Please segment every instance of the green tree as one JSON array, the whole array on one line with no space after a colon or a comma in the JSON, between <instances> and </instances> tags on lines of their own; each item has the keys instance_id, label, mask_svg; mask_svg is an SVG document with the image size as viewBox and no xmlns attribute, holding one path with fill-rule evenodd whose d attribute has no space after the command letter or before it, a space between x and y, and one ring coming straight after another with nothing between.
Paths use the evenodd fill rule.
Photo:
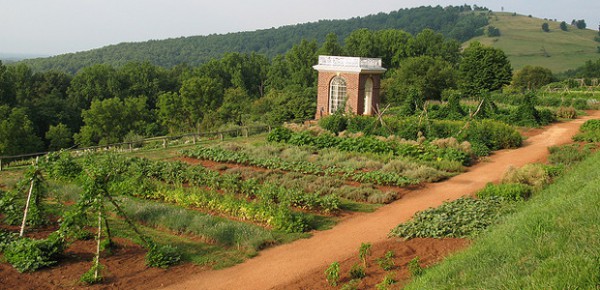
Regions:
<instances>
[{"instance_id":1,"label":"green tree","mask_svg":"<svg viewBox=\"0 0 600 290\"><path fill-rule=\"evenodd\" d=\"M243 89L250 95L254 97L259 97L264 95L265 82L267 77L269 62L265 56L254 53L250 54L228 53L221 59L222 67L225 73L224 87L234 87Z\"/></svg>"},{"instance_id":2,"label":"green tree","mask_svg":"<svg viewBox=\"0 0 600 290\"><path fill-rule=\"evenodd\" d=\"M73 139L72 141L73 134L69 128L64 124L60 123L55 126L51 125L45 135L46 140L48 140L49 144L48 149L54 151L70 147L72 145Z\"/></svg>"},{"instance_id":3,"label":"green tree","mask_svg":"<svg viewBox=\"0 0 600 290\"><path fill-rule=\"evenodd\" d=\"M161 91L176 90L172 80L169 78L165 69L155 66L146 61L144 62L129 62L116 72L118 78L123 88L120 94L121 97L133 97L146 96L148 99L148 106L151 110L155 108L158 96Z\"/></svg>"},{"instance_id":4,"label":"green tree","mask_svg":"<svg viewBox=\"0 0 600 290\"><path fill-rule=\"evenodd\" d=\"M535 66L525 66L520 70L516 72L513 78L513 86L514 86L523 90L535 90L541 88L541 87L554 81L554 77L551 70L543 67Z\"/></svg>"},{"instance_id":5,"label":"green tree","mask_svg":"<svg viewBox=\"0 0 600 290\"><path fill-rule=\"evenodd\" d=\"M282 89L287 86L291 84L290 77L289 66L287 61L284 55L279 55L274 57L267 71L266 90L275 89Z\"/></svg>"},{"instance_id":6,"label":"green tree","mask_svg":"<svg viewBox=\"0 0 600 290\"><path fill-rule=\"evenodd\" d=\"M147 101L146 97L140 97L136 98L127 98L124 101L118 98L110 98L102 101L96 100L92 102L90 109L82 111L82 115L85 125L81 127L80 132L73 136L77 144L83 146L89 146L98 144L102 145L121 142L126 135L132 131L136 134L144 135L148 124L153 122L150 112L147 107Z\"/></svg>"},{"instance_id":7,"label":"green tree","mask_svg":"<svg viewBox=\"0 0 600 290\"><path fill-rule=\"evenodd\" d=\"M187 128L188 123L188 119L183 109L183 100L176 92L167 92L159 95L157 105L157 119L161 126L162 126L167 130L169 134L183 133L193 128Z\"/></svg>"},{"instance_id":8,"label":"green tree","mask_svg":"<svg viewBox=\"0 0 600 290\"><path fill-rule=\"evenodd\" d=\"M43 144L41 139L35 134L32 122L29 119L24 108L11 108L5 105L0 107L0 155L8 155L8 156L41 151Z\"/></svg>"},{"instance_id":9,"label":"green tree","mask_svg":"<svg viewBox=\"0 0 600 290\"><path fill-rule=\"evenodd\" d=\"M398 62L407 57L407 46L409 41L413 36L404 31L396 29L386 29L382 30L376 31L374 36L376 44L375 44L378 49L378 57L382 58L383 65L387 67L398 67Z\"/></svg>"},{"instance_id":10,"label":"green tree","mask_svg":"<svg viewBox=\"0 0 600 290\"><path fill-rule=\"evenodd\" d=\"M451 63L455 63L458 61L460 54L460 44L458 41L451 39L447 39L441 34L429 29L425 29L412 38L408 41L407 48L407 55L412 57L421 56L426 56L439 57Z\"/></svg>"},{"instance_id":11,"label":"green tree","mask_svg":"<svg viewBox=\"0 0 600 290\"><path fill-rule=\"evenodd\" d=\"M344 55L344 51L338 40L338 35L332 32L327 34L324 42L317 52L318 55L324 55L339 56Z\"/></svg>"},{"instance_id":12,"label":"green tree","mask_svg":"<svg viewBox=\"0 0 600 290\"><path fill-rule=\"evenodd\" d=\"M219 123L223 124L230 123L238 125L243 125L245 121L249 118L249 116L251 109L252 100L247 93L243 89L239 88L230 88L225 91L223 104L219 108L217 111L217 115L219 120Z\"/></svg>"},{"instance_id":13,"label":"green tree","mask_svg":"<svg viewBox=\"0 0 600 290\"><path fill-rule=\"evenodd\" d=\"M301 43L294 46L286 53L285 58L288 65L288 70L291 83L305 87L315 87L317 79L317 72L311 67L316 64L318 59L317 52L317 45L316 41L308 41L304 39L300 42Z\"/></svg>"},{"instance_id":14,"label":"green tree","mask_svg":"<svg viewBox=\"0 0 600 290\"><path fill-rule=\"evenodd\" d=\"M193 77L184 81L180 90L180 95L182 99L182 109L185 116L187 124L186 128L194 128L199 127L205 115L216 110L221 104L223 100L223 87L221 83L214 79L206 77Z\"/></svg>"},{"instance_id":15,"label":"green tree","mask_svg":"<svg viewBox=\"0 0 600 290\"><path fill-rule=\"evenodd\" d=\"M391 72L390 75L383 84L386 98L386 100L396 103L406 98L410 88L414 88L423 94L424 99L440 100L443 90L456 87L456 77L455 70L449 62L445 61L439 57L423 56L407 58L400 63L400 68Z\"/></svg>"},{"instance_id":16,"label":"green tree","mask_svg":"<svg viewBox=\"0 0 600 290\"><path fill-rule=\"evenodd\" d=\"M374 34L371 30L364 28L352 31L349 36L345 38L345 50L349 56L360 57L374 57L379 56L375 46Z\"/></svg>"},{"instance_id":17,"label":"green tree","mask_svg":"<svg viewBox=\"0 0 600 290\"><path fill-rule=\"evenodd\" d=\"M575 26L579 29L584 29L588 26L587 25L585 21L586 20L580 19L582 20L578 20L575 22Z\"/></svg>"},{"instance_id":18,"label":"green tree","mask_svg":"<svg viewBox=\"0 0 600 290\"><path fill-rule=\"evenodd\" d=\"M12 82L11 77L7 70L7 68L0 60L0 105L7 105L14 106L16 101L15 98L14 87Z\"/></svg>"},{"instance_id":19,"label":"green tree","mask_svg":"<svg viewBox=\"0 0 600 290\"><path fill-rule=\"evenodd\" d=\"M87 67L84 68L75 75L72 80L68 91L69 103L80 109L88 109L94 100L102 100L117 97L122 97L122 85L116 71L112 66L99 64Z\"/></svg>"},{"instance_id":20,"label":"green tree","mask_svg":"<svg viewBox=\"0 0 600 290\"><path fill-rule=\"evenodd\" d=\"M545 21L542 25L542 29L544 32L548 32L550 31L549 26L550 25L546 22Z\"/></svg>"},{"instance_id":21,"label":"green tree","mask_svg":"<svg viewBox=\"0 0 600 290\"><path fill-rule=\"evenodd\" d=\"M502 50L490 47L484 46L478 42L472 42L463 52L461 61L459 65L459 77L458 84L460 89L468 96L475 96L483 92L493 91L501 89L503 85L509 84L512 79L512 70L510 62Z\"/></svg>"},{"instance_id":22,"label":"green tree","mask_svg":"<svg viewBox=\"0 0 600 290\"><path fill-rule=\"evenodd\" d=\"M316 100L314 97L316 94L314 88L306 88L296 85L292 85L280 90L270 90L266 96L255 101L252 105L252 115L256 121L264 122L270 125L279 125L287 121L298 122L302 122L313 118L316 110Z\"/></svg>"},{"instance_id":23,"label":"green tree","mask_svg":"<svg viewBox=\"0 0 600 290\"><path fill-rule=\"evenodd\" d=\"M564 21L563 20L560 24L560 29L563 31L568 31L568 27L566 22Z\"/></svg>"},{"instance_id":24,"label":"green tree","mask_svg":"<svg viewBox=\"0 0 600 290\"><path fill-rule=\"evenodd\" d=\"M487 29L487 36L490 37L499 37L501 34L499 29L495 27L490 25Z\"/></svg>"}]
</instances>

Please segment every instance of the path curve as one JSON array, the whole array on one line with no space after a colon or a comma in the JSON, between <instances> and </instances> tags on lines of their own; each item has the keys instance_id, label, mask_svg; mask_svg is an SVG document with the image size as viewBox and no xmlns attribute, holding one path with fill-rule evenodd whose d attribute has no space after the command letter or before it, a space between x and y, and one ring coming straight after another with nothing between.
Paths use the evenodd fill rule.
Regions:
<instances>
[{"instance_id":1,"label":"path curve","mask_svg":"<svg viewBox=\"0 0 600 290\"><path fill-rule=\"evenodd\" d=\"M490 182L499 180L504 172L511 166L519 167L529 163L543 161L549 153L546 147L568 143L585 120L600 118L600 111L593 111L587 116L568 122L550 125L541 133L526 140L522 148L498 151L486 161L470 168L469 171L442 182L430 184L406 194L401 199L368 214L359 214L341 222L330 230L315 232L311 238L300 240L261 251L258 256L232 267L221 270L204 271L190 277L181 277L182 281L167 287L167 289L271 289L281 285L288 285L319 269L323 269L332 262L342 260L356 253L361 243L375 243L385 240L389 231L397 225L410 219L415 212L440 205L445 201L455 200L464 195L472 194Z\"/></svg>"}]
</instances>

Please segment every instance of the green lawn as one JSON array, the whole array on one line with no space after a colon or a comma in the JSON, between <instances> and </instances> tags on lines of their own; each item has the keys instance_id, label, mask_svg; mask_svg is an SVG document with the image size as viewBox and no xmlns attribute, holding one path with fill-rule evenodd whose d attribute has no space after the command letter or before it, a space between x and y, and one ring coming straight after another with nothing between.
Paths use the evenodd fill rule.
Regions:
<instances>
[{"instance_id":1,"label":"green lawn","mask_svg":"<svg viewBox=\"0 0 600 290\"><path fill-rule=\"evenodd\" d=\"M594 60L600 58L597 48L600 43L593 40L598 31L587 29L581 30L568 24L568 31L562 31L559 26L561 19L557 22L520 15L515 16L511 13L494 12L490 19L490 25L499 28L501 33L500 37L481 36L468 41L465 45L472 41L477 41L503 50L509 58L515 71L527 65L538 66L549 68L555 73L582 66L586 60ZM551 32L543 32L541 27L544 22L548 22Z\"/></svg>"},{"instance_id":2,"label":"green lawn","mask_svg":"<svg viewBox=\"0 0 600 290\"><path fill-rule=\"evenodd\" d=\"M464 251L448 258L442 263L427 270L423 276L416 279L405 289L598 289L600 285L600 188L597 183L600 179L600 154L597 153L574 168L522 206L521 210L510 216L501 224L493 227L474 242L472 246Z\"/></svg>"}]
</instances>

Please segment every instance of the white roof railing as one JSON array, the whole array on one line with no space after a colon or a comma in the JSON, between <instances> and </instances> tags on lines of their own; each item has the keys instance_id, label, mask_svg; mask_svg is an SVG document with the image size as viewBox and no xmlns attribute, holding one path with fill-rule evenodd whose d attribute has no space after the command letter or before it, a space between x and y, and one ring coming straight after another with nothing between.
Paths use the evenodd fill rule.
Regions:
<instances>
[{"instance_id":1,"label":"white roof railing","mask_svg":"<svg viewBox=\"0 0 600 290\"><path fill-rule=\"evenodd\" d=\"M384 72L386 69L382 67L382 60L379 58L349 57L343 56L332 56L320 55L318 58L318 65L313 67L318 70L355 71L363 71Z\"/></svg>"}]
</instances>

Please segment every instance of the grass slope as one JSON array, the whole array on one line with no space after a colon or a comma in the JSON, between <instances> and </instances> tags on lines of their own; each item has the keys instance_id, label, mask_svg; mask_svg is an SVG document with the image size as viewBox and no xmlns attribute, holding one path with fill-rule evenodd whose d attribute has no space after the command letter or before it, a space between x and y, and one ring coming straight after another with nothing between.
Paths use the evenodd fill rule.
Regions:
<instances>
[{"instance_id":1,"label":"grass slope","mask_svg":"<svg viewBox=\"0 0 600 290\"><path fill-rule=\"evenodd\" d=\"M503 50L509 58L515 71L527 65L547 67L556 73L582 66L585 61L600 58L600 53L596 52L600 43L594 41L594 37L598 35L596 31L588 29L579 29L568 24L568 31L562 31L559 26L560 22L552 21L520 15L515 16L511 13L494 12L489 21L490 25L500 29L501 37L480 36L467 41L465 45L474 40ZM541 26L545 22L549 23L550 32L543 32Z\"/></svg>"},{"instance_id":2,"label":"grass slope","mask_svg":"<svg viewBox=\"0 0 600 290\"><path fill-rule=\"evenodd\" d=\"M493 227L479 239L468 249L447 259L439 265L427 270L424 276L417 279L405 289L593 289L597 289L600 285L600 189L597 182L600 178L600 154L597 153L571 170L564 176L523 205L521 210L506 219L503 224Z\"/></svg>"}]
</instances>

